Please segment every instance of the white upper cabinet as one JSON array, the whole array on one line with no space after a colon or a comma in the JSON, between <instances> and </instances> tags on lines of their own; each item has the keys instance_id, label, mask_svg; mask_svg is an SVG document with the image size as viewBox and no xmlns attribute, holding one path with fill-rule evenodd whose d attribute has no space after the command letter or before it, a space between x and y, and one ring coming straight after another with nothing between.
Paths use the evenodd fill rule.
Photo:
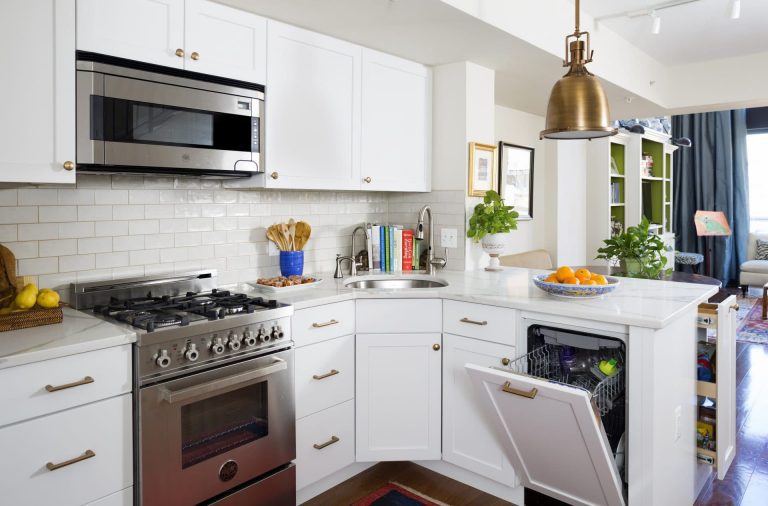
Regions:
<instances>
[{"instance_id":1,"label":"white upper cabinet","mask_svg":"<svg viewBox=\"0 0 768 506\"><path fill-rule=\"evenodd\" d=\"M266 80L266 19L250 13L205 0L77 0L77 49L82 50L256 83L264 84Z\"/></svg>"},{"instance_id":2,"label":"white upper cabinet","mask_svg":"<svg viewBox=\"0 0 768 506\"><path fill-rule=\"evenodd\" d=\"M185 56L184 31L184 0L77 0L77 49L172 67L183 68L188 55Z\"/></svg>"},{"instance_id":3,"label":"white upper cabinet","mask_svg":"<svg viewBox=\"0 0 768 506\"><path fill-rule=\"evenodd\" d=\"M431 125L431 82L429 68L419 64L372 50L364 49L362 72L362 110L361 189L380 191L429 191L431 187L430 175Z\"/></svg>"},{"instance_id":4,"label":"white upper cabinet","mask_svg":"<svg viewBox=\"0 0 768 506\"><path fill-rule=\"evenodd\" d=\"M360 82L361 48L352 44L277 22L268 21L268 75L266 105L266 186L272 188L290 188L346 190L359 189Z\"/></svg>"},{"instance_id":5,"label":"white upper cabinet","mask_svg":"<svg viewBox=\"0 0 768 506\"><path fill-rule=\"evenodd\" d=\"M186 0L185 19L185 48L187 55L185 66L187 70L261 84L266 83L266 43L267 23L265 18L243 11L205 0Z\"/></svg>"},{"instance_id":6,"label":"white upper cabinet","mask_svg":"<svg viewBox=\"0 0 768 506\"><path fill-rule=\"evenodd\" d=\"M0 96L0 109L2 116L0 123L0 183L75 183L75 0L48 0L31 2L27 0L4 0L0 9L0 59L3 63L2 92Z\"/></svg>"}]
</instances>

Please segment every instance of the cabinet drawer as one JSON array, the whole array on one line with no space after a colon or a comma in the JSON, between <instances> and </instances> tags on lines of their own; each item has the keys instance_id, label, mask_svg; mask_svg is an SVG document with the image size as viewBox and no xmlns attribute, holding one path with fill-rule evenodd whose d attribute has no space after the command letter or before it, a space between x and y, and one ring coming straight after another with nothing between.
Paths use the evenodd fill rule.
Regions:
<instances>
[{"instance_id":1,"label":"cabinet drawer","mask_svg":"<svg viewBox=\"0 0 768 506\"><path fill-rule=\"evenodd\" d=\"M518 315L517 310L479 304L447 300L443 302L444 306L443 328L445 333L480 339L487 341L515 346L515 331Z\"/></svg>"},{"instance_id":2,"label":"cabinet drawer","mask_svg":"<svg viewBox=\"0 0 768 506\"><path fill-rule=\"evenodd\" d=\"M0 384L4 386L0 391L0 406L12 406L13 409L0 409L0 426L92 402L131 391L131 345L124 345L0 370Z\"/></svg>"},{"instance_id":3,"label":"cabinet drawer","mask_svg":"<svg viewBox=\"0 0 768 506\"><path fill-rule=\"evenodd\" d=\"M410 333L441 332L442 326L442 305L440 299L367 299L357 301L356 312L356 328L358 333Z\"/></svg>"},{"instance_id":4,"label":"cabinet drawer","mask_svg":"<svg viewBox=\"0 0 768 506\"><path fill-rule=\"evenodd\" d=\"M4 456L0 460L0 487L3 504L24 505L54 504L59 505L81 505L102 498L131 486L133 473L132 452L132 395L126 394L0 429L0 447ZM62 464L79 457L84 457L90 449L91 457L51 470L48 465Z\"/></svg>"},{"instance_id":5,"label":"cabinet drawer","mask_svg":"<svg viewBox=\"0 0 768 506\"><path fill-rule=\"evenodd\" d=\"M326 340L351 334L355 332L354 311L354 300L313 307L295 311L292 322L292 330L295 342L297 347L313 344Z\"/></svg>"},{"instance_id":6,"label":"cabinet drawer","mask_svg":"<svg viewBox=\"0 0 768 506\"><path fill-rule=\"evenodd\" d=\"M88 503L87 506L133 506L133 493L134 495L133 487L129 487L127 488L104 497L92 502Z\"/></svg>"},{"instance_id":7,"label":"cabinet drawer","mask_svg":"<svg viewBox=\"0 0 768 506\"><path fill-rule=\"evenodd\" d=\"M353 463L354 459L354 401L350 400L342 404L329 408L297 421L296 431L297 435L296 461L297 467L297 489L300 489L321 479Z\"/></svg>"},{"instance_id":8,"label":"cabinet drawer","mask_svg":"<svg viewBox=\"0 0 768 506\"><path fill-rule=\"evenodd\" d=\"M298 419L353 398L354 394L354 337L350 335L297 349L295 353L296 418Z\"/></svg>"}]
</instances>

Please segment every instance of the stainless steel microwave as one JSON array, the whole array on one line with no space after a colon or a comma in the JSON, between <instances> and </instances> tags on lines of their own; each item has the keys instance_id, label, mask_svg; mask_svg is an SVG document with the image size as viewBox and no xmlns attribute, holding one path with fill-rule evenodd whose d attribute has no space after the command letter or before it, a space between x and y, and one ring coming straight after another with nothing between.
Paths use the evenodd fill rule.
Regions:
<instances>
[{"instance_id":1,"label":"stainless steel microwave","mask_svg":"<svg viewBox=\"0 0 768 506\"><path fill-rule=\"evenodd\" d=\"M219 178L246 177L263 171L263 129L264 95L262 86L239 82L237 87L227 80L148 65L137 68L99 61L77 59L77 168L81 172L193 175Z\"/></svg>"}]
</instances>

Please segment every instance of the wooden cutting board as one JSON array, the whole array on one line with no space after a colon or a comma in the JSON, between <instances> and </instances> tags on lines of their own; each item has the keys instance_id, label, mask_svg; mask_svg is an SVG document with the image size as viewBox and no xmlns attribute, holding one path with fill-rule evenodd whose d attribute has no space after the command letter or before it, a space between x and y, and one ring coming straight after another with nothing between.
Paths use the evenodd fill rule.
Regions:
<instances>
[{"instance_id":1,"label":"wooden cutting board","mask_svg":"<svg viewBox=\"0 0 768 506\"><path fill-rule=\"evenodd\" d=\"M18 284L16 273L16 261L15 256L11 250L0 244L0 308L5 307L10 304L15 296Z\"/></svg>"}]
</instances>

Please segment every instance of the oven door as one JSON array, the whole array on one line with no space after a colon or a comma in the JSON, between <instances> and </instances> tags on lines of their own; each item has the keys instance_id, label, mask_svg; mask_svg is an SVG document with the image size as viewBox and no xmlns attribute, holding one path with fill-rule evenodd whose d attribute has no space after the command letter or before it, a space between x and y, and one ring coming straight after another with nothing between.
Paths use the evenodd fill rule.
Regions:
<instances>
[{"instance_id":1,"label":"oven door","mask_svg":"<svg viewBox=\"0 0 768 506\"><path fill-rule=\"evenodd\" d=\"M275 353L140 389L140 480L142 503L146 506L176 504L194 504L206 500L289 462L295 458L295 431L293 349Z\"/></svg>"},{"instance_id":2,"label":"oven door","mask_svg":"<svg viewBox=\"0 0 768 506\"><path fill-rule=\"evenodd\" d=\"M263 111L263 101L256 98L94 72L78 71L77 89L78 123L78 165L88 170L88 165L121 167L129 171L159 171L166 168L169 172L199 173L212 173L216 171L241 172L245 174L262 171L260 118Z\"/></svg>"}]
</instances>

